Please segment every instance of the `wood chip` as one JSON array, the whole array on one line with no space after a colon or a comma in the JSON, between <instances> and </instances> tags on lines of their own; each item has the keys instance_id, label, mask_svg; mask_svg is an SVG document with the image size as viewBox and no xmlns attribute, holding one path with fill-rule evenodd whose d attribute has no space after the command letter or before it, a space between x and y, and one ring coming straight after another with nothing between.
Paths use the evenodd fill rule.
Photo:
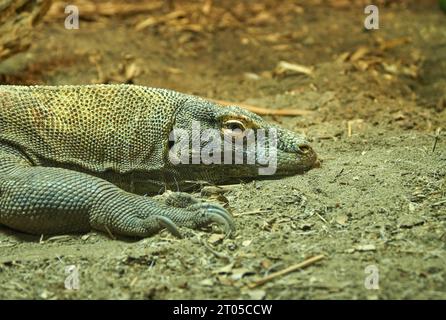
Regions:
<instances>
[{"instance_id":1,"label":"wood chip","mask_svg":"<svg viewBox=\"0 0 446 320\"><path fill-rule=\"evenodd\" d=\"M150 17L136 24L135 29L136 31L140 31L149 27L154 26L165 23L171 20L177 19L181 17L186 15L186 12L181 10L177 10L160 17Z\"/></svg>"},{"instance_id":2,"label":"wood chip","mask_svg":"<svg viewBox=\"0 0 446 320\"><path fill-rule=\"evenodd\" d=\"M299 74L312 75L313 71L311 68L299 64L291 63L284 61L280 61L276 67L273 73L277 76L283 76L289 74Z\"/></svg>"},{"instance_id":3,"label":"wood chip","mask_svg":"<svg viewBox=\"0 0 446 320\"><path fill-rule=\"evenodd\" d=\"M402 37L404 38L398 38L387 40L378 40L378 41L380 44L380 50L384 51L385 50L391 49L411 42L410 38L406 37Z\"/></svg>"},{"instance_id":4,"label":"wood chip","mask_svg":"<svg viewBox=\"0 0 446 320\"><path fill-rule=\"evenodd\" d=\"M375 251L376 249L375 245L373 244L368 244L364 245L359 245L354 248L355 251L367 252L368 251Z\"/></svg>"},{"instance_id":5,"label":"wood chip","mask_svg":"<svg viewBox=\"0 0 446 320\"><path fill-rule=\"evenodd\" d=\"M358 61L370 52L370 49L366 47L362 46L361 46L350 56L349 61L354 62Z\"/></svg>"}]
</instances>

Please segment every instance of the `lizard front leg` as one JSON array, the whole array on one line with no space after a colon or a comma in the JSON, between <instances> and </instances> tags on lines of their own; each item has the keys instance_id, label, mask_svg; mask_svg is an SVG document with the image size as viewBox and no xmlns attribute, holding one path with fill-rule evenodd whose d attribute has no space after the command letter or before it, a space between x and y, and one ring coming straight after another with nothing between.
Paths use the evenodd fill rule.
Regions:
<instances>
[{"instance_id":1,"label":"lizard front leg","mask_svg":"<svg viewBox=\"0 0 446 320\"><path fill-rule=\"evenodd\" d=\"M145 237L164 227L176 236L181 237L175 225L178 225L194 229L214 223L222 225L227 235L230 235L234 230L234 224L231 217L227 211L219 205L201 202L195 202L188 206L182 207L156 202L146 197L129 193L117 188L104 192L100 200L93 207L91 213L91 224L95 229L114 232L124 235ZM105 229L108 225L109 230Z\"/></svg>"},{"instance_id":2,"label":"lizard front leg","mask_svg":"<svg viewBox=\"0 0 446 320\"><path fill-rule=\"evenodd\" d=\"M24 159L16 159L0 154L0 223L20 231L35 234L53 234L75 232L84 232L94 229L109 232L113 234L138 237L147 237L164 228L179 236L176 225L197 228L214 222L222 225L227 233L231 233L234 228L232 219L225 209L219 206L202 203L198 203L186 208L179 208L161 204L149 198L129 193L102 179L83 173L60 168L32 166L25 164Z\"/></svg>"}]
</instances>

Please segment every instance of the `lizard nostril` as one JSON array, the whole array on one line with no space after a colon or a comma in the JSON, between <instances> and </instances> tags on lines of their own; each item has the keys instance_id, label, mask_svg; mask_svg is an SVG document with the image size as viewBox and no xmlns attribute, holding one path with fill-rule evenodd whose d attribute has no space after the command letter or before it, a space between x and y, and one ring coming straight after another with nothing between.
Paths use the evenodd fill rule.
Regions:
<instances>
[{"instance_id":1,"label":"lizard nostril","mask_svg":"<svg viewBox=\"0 0 446 320\"><path fill-rule=\"evenodd\" d=\"M306 145L302 145L298 147L301 153L306 154L310 153L312 150L310 146Z\"/></svg>"}]
</instances>

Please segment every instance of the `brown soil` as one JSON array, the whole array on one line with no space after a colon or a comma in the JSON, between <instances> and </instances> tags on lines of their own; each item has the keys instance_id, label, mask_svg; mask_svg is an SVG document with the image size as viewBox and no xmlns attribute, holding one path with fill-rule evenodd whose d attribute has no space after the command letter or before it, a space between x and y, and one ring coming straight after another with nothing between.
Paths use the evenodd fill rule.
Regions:
<instances>
[{"instance_id":1,"label":"brown soil","mask_svg":"<svg viewBox=\"0 0 446 320\"><path fill-rule=\"evenodd\" d=\"M79 298L193 299L197 298L308 299L446 299L446 140L439 128L446 124L446 17L435 1L376 1L380 10L380 30L365 31L363 1L302 1L298 3L267 0L251 2L221 1L172 1L172 7L164 5L149 12L127 12L123 8L113 16L99 10L81 15L80 30L65 30L63 4L56 3L36 32L33 47L27 52L14 56L0 65L0 81L5 84L72 84L125 82L173 89L206 97L266 107L309 110L303 117L266 117L288 128L307 134L322 160L322 167L299 176L241 184L225 194L237 224L237 233L233 239L220 239L217 230L188 231L186 239L179 240L164 232L142 241L113 240L103 234L73 235L41 239L0 228L0 298L36 298L40 299ZM249 284L267 275L321 254L325 256L321 261L252 289ZM313 68L311 74L279 74L274 71L280 60ZM80 274L80 290L67 290L64 286L67 265L76 265ZM375 265L379 273L379 290L365 288L366 268ZM153 26L137 31L134 26L149 17L155 17ZM213 3L209 13L203 3ZM212 250L203 245L202 240L207 240Z\"/></svg>"}]
</instances>

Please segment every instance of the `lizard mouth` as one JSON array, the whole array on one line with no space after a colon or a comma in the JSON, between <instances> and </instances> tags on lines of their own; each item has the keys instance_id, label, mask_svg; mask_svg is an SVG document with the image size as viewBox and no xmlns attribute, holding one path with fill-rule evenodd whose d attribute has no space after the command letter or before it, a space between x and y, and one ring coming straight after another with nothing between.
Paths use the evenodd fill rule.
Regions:
<instances>
[{"instance_id":1,"label":"lizard mouth","mask_svg":"<svg viewBox=\"0 0 446 320\"><path fill-rule=\"evenodd\" d=\"M318 158L317 154L311 146L304 144L306 145L299 146L298 150L294 152L283 152L281 157L279 154L278 174L283 175L291 175L297 173L303 173L310 170L314 168L318 168L322 165Z\"/></svg>"}]
</instances>

